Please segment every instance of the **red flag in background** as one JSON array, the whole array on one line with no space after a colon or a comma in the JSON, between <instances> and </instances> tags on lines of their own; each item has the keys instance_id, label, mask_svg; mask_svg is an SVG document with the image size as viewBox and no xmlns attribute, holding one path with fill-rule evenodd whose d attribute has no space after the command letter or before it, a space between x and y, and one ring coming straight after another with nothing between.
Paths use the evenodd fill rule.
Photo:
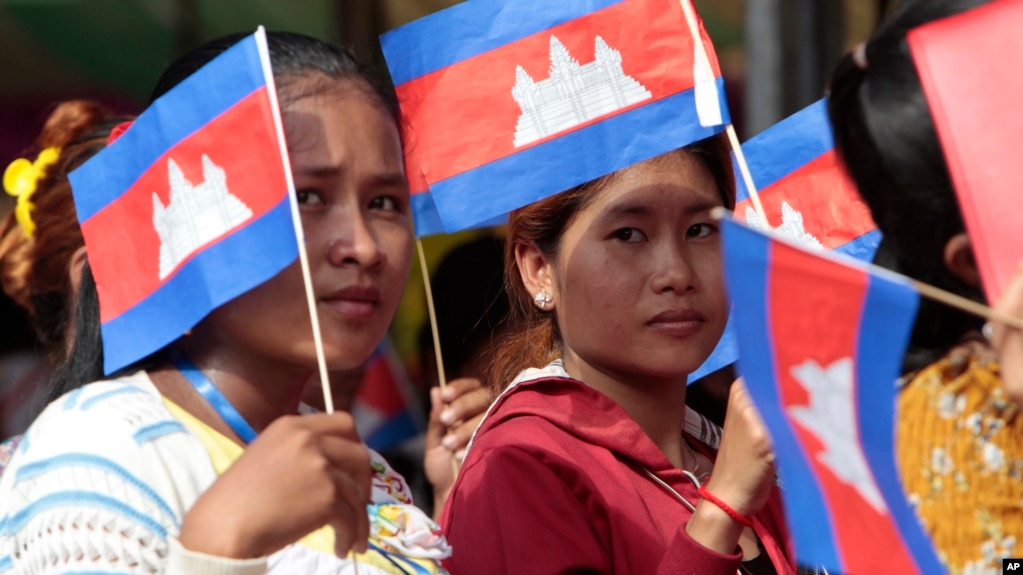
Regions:
<instances>
[{"instance_id":1,"label":"red flag in background","mask_svg":"<svg viewBox=\"0 0 1023 575\"><path fill-rule=\"evenodd\" d=\"M1023 92L1023 33L1023 0L1000 0L947 19L937 21L909 32L908 40L945 154L989 302L995 302L1023 257L1023 231L1014 208L1021 196L1018 183L1023 180L1023 168L1016 140L1023 131L1023 113L1020 109L1019 95Z\"/></svg>"}]
</instances>

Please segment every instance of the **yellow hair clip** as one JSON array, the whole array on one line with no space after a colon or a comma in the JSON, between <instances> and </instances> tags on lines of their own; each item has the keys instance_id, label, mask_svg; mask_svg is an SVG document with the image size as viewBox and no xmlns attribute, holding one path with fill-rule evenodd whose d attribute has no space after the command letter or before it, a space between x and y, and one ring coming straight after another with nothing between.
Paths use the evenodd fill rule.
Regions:
<instances>
[{"instance_id":1,"label":"yellow hair clip","mask_svg":"<svg viewBox=\"0 0 1023 575\"><path fill-rule=\"evenodd\" d=\"M17 199L15 210L15 218L21 226L26 236L31 237L35 230L35 224L31 217L31 212L34 206L31 200L40 179L45 176L45 170L56 162L59 156L60 149L56 147L48 147L40 152L35 161L31 162L24 158L17 159L8 166L3 175L3 185L6 192Z\"/></svg>"}]
</instances>

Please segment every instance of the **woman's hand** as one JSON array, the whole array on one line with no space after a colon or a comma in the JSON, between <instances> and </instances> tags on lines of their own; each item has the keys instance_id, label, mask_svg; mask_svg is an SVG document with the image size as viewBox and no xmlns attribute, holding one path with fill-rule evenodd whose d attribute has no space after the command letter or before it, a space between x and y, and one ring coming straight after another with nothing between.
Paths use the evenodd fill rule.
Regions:
<instances>
[{"instance_id":1,"label":"woman's hand","mask_svg":"<svg viewBox=\"0 0 1023 575\"><path fill-rule=\"evenodd\" d=\"M715 460L711 478L704 488L741 515L751 518L764 507L770 495L775 473L775 457L767 431L749 396L743 382L740 378L731 387L720 447ZM701 500L686 528L691 536L705 546L723 553L734 553L743 526L710 501Z\"/></svg>"},{"instance_id":2,"label":"woman's hand","mask_svg":"<svg viewBox=\"0 0 1023 575\"><path fill-rule=\"evenodd\" d=\"M439 387L431 388L431 411L426 435L424 465L426 476L434 491L434 516L438 515L454 482L456 466L453 461L459 464L464 456L464 450L490 404L490 396L479 380L472 378L462 378L450 381L442 391Z\"/></svg>"},{"instance_id":3,"label":"woman's hand","mask_svg":"<svg viewBox=\"0 0 1023 575\"><path fill-rule=\"evenodd\" d=\"M332 525L336 533L336 553L342 557L351 549L366 550L369 526L366 507L371 491L370 455L356 432L354 422L349 413L339 413L281 417L266 428L244 453L196 502L185 516L179 537L180 544L188 550L228 558L253 558L269 555L324 525Z\"/></svg>"},{"instance_id":4,"label":"woman's hand","mask_svg":"<svg viewBox=\"0 0 1023 575\"><path fill-rule=\"evenodd\" d=\"M1023 330L994 321L992 325L991 345L999 355L1003 385L1008 396L1019 406L1023 408ZM1023 266L1021 266L1003 292L995 309L1008 316L1023 319Z\"/></svg>"}]
</instances>

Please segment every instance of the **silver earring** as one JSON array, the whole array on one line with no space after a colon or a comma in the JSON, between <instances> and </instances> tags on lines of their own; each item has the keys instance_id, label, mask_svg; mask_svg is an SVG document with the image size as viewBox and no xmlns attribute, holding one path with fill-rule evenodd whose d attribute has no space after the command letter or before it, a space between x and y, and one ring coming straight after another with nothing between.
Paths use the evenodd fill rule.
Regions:
<instances>
[{"instance_id":1,"label":"silver earring","mask_svg":"<svg viewBox=\"0 0 1023 575\"><path fill-rule=\"evenodd\" d=\"M544 288L534 297L534 301L537 306L542 309L546 310L552 302L553 298L552 294Z\"/></svg>"}]
</instances>

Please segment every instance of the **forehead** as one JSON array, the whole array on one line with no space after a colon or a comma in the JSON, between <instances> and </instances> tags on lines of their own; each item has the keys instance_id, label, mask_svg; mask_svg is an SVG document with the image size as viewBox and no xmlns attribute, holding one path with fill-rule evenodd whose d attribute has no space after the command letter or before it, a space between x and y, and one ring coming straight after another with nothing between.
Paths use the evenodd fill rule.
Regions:
<instances>
[{"instance_id":1,"label":"forehead","mask_svg":"<svg viewBox=\"0 0 1023 575\"><path fill-rule=\"evenodd\" d=\"M356 77L337 80L318 75L298 78L290 82L281 102L282 119L289 150L293 152L310 152L323 146L334 147L344 144L355 148L382 144L390 150L396 146L400 149L400 138L396 121L367 83Z\"/></svg>"},{"instance_id":2,"label":"forehead","mask_svg":"<svg viewBox=\"0 0 1023 575\"><path fill-rule=\"evenodd\" d=\"M648 204L667 215L674 212L676 208L682 209L697 205L708 204L721 205L721 192L709 169L691 154L684 151L676 151L671 153L633 165L617 172L607 179L585 211L598 212L614 208L623 203L638 203Z\"/></svg>"}]
</instances>

